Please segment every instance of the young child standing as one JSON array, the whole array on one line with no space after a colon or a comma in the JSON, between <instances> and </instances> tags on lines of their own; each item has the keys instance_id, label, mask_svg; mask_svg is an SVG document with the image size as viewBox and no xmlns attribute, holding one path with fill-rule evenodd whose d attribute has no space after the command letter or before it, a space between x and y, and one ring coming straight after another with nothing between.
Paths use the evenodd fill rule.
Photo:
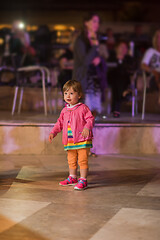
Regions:
<instances>
[{"instance_id":1,"label":"young child standing","mask_svg":"<svg viewBox=\"0 0 160 240\"><path fill-rule=\"evenodd\" d=\"M88 107L84 104L80 102L83 96L82 88L80 82L74 80L70 80L64 84L63 89L64 101L66 102L66 106L62 110L58 119L51 132L49 136L49 142L52 142L52 140L57 134L63 130L62 141L64 148L67 152L68 157L69 173L69 177L63 181L62 180L59 184L63 186L75 185L74 190L82 190L87 188L88 161L88 154L92 145L92 136L93 138L92 130L94 123L94 118L91 112ZM80 177L77 181L77 170L79 164L80 170Z\"/></svg>"}]
</instances>

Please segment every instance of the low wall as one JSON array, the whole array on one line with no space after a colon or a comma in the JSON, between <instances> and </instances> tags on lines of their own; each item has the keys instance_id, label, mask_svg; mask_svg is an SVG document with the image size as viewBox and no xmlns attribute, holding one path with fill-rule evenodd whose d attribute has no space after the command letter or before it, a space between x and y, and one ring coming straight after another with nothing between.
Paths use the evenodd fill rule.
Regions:
<instances>
[{"instance_id":1,"label":"low wall","mask_svg":"<svg viewBox=\"0 0 160 240\"><path fill-rule=\"evenodd\" d=\"M96 124L93 130L94 134L93 147L93 151L97 154L135 154L160 154L160 125L156 124L154 125L150 124L146 125L138 124ZM61 138L62 138L61 133L56 136L51 145L48 141L48 136L53 126L52 124L4 124L0 126L0 154L38 154L46 155L59 154L64 154L64 152Z\"/></svg>"}]
</instances>

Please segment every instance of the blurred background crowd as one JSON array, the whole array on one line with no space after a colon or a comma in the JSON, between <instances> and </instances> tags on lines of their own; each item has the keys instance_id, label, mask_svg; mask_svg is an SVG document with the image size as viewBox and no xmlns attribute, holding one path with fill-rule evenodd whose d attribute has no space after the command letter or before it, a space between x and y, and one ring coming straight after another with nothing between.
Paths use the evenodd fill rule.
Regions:
<instances>
[{"instance_id":1,"label":"blurred background crowd","mask_svg":"<svg viewBox=\"0 0 160 240\"><path fill-rule=\"evenodd\" d=\"M72 52L75 39L81 31L81 28L67 27L60 24L57 28L59 29L51 30L47 24L37 26L35 30L26 30L29 28L20 20L15 20L10 27L2 27L0 30L0 45L1 63L3 56L11 53L20 54L28 53L33 57L31 62L23 64L44 64L50 66L63 65L61 60L63 55L67 58L72 58ZM114 23L111 27L106 25L106 29L100 29L99 36L99 42L106 46L101 50L103 53L105 58L108 59L114 52L116 43L121 40L125 40L129 45L131 51L132 46L134 49L134 53L139 61L146 49L152 46L152 42L153 30L148 27L148 29L142 24L135 24L134 23L129 26L126 26L126 30L124 30L119 27L119 31L114 31ZM130 31L127 31L127 28L130 28Z\"/></svg>"},{"instance_id":2,"label":"blurred background crowd","mask_svg":"<svg viewBox=\"0 0 160 240\"><path fill-rule=\"evenodd\" d=\"M144 12L143 8L138 8L135 14L136 5L132 6L132 15L128 17L129 21L127 21L127 14L131 13L130 9L125 15L121 16L122 22L115 21L109 22L98 14L92 11L92 15L87 18L81 16L81 25L73 24L45 24L30 25L20 19L16 19L9 24L0 24L0 64L2 71L4 66L10 66L16 69L20 67L29 66L44 66L48 68L52 74L56 72L57 77L51 77L51 86L57 86L62 90L63 85L67 80L80 77L75 74L75 70L83 72L77 69L76 64L80 66L81 62L77 62L82 56L84 61L84 55L88 56L89 52L96 46L96 50L88 63L90 66L87 74L87 86L85 87L84 77L79 79L83 82L84 91L86 96L91 96L91 89L92 87L94 97L98 90L102 93L99 97L101 102L105 101L105 88L110 88L112 92L112 106L111 110L114 117L120 117L120 107L122 99L127 99L131 96L130 80L135 71L144 70L148 74L152 74L154 79L147 87L159 91L158 105L160 102L160 78L159 74L160 58L160 36L158 23L146 23L142 21ZM94 22L94 16L98 16L98 25L96 30L91 30L90 24ZM98 73L103 72L103 87L99 82L97 66L101 66ZM97 109L92 110L101 115L102 111L100 105ZM7 81L1 72L1 85ZM85 52L83 53L82 43L84 39ZM84 15L89 16L90 11L86 11ZM96 92L93 88L93 85L96 85ZM87 98L87 103L89 106L89 98ZM137 21L133 21L135 15ZM78 53L77 49L81 49Z\"/></svg>"}]
</instances>

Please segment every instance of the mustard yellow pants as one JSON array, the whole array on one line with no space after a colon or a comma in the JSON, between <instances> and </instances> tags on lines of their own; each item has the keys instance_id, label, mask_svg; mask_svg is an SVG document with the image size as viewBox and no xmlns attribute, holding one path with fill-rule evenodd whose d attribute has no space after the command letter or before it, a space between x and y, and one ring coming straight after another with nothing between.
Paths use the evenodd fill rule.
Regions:
<instances>
[{"instance_id":1,"label":"mustard yellow pants","mask_svg":"<svg viewBox=\"0 0 160 240\"><path fill-rule=\"evenodd\" d=\"M67 152L68 156L68 160L69 168L72 169L77 169L77 168L79 164L80 169L88 169L88 156L90 149L88 148L84 148L82 149L68 150Z\"/></svg>"}]
</instances>

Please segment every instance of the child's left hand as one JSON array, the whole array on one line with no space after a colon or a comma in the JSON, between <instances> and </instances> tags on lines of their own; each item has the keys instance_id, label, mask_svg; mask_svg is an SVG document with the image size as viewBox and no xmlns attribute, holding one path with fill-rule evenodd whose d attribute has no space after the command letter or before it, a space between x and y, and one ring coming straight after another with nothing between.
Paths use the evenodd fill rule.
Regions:
<instances>
[{"instance_id":1,"label":"child's left hand","mask_svg":"<svg viewBox=\"0 0 160 240\"><path fill-rule=\"evenodd\" d=\"M82 136L85 138L89 136L89 129L85 128L84 128L82 132Z\"/></svg>"}]
</instances>

